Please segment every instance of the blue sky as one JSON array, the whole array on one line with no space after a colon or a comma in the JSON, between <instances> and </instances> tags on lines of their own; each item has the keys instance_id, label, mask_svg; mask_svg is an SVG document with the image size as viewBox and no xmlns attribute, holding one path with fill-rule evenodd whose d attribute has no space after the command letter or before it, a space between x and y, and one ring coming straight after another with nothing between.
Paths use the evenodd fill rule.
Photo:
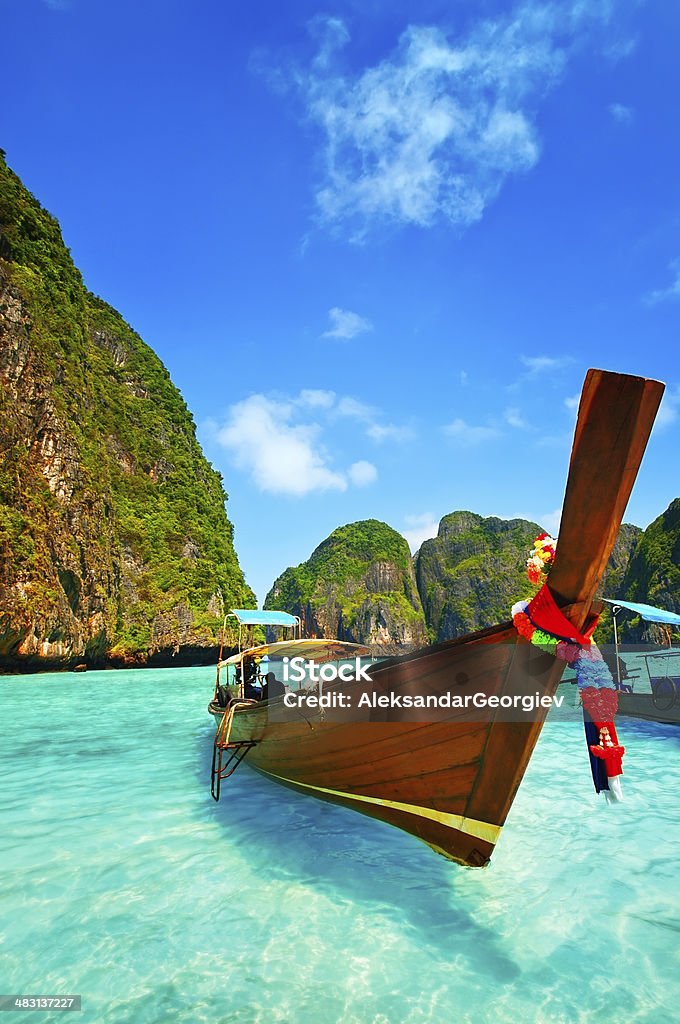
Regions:
<instances>
[{"instance_id":1,"label":"blue sky","mask_svg":"<svg viewBox=\"0 0 680 1024\"><path fill-rule=\"evenodd\" d=\"M678 132L680 6L663 0L521 3L348 0L237 5L214 0L1 0L3 88L0 142L12 167L55 216L89 287L113 304L162 358L196 419L206 454L224 476L239 558L260 600L281 570L304 559L335 526L365 517L383 518L417 545L450 510L529 517L554 530L562 500L577 396L589 365L663 379L668 392L625 518L644 527L679 494L680 143Z\"/></svg>"}]
</instances>

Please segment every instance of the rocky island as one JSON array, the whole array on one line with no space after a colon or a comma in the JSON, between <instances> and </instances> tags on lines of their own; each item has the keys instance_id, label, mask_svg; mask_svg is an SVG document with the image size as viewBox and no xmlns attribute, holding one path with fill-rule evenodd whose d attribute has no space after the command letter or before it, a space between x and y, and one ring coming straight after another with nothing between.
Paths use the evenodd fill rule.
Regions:
<instances>
[{"instance_id":1,"label":"rocky island","mask_svg":"<svg viewBox=\"0 0 680 1024\"><path fill-rule=\"evenodd\" d=\"M0 452L0 667L6 670L93 665L175 664L214 658L223 608L255 602L235 555L221 478L206 461L198 444L191 414L161 361L114 309L88 291L64 244L58 224L5 164L0 158Z\"/></svg>"},{"instance_id":2,"label":"rocky island","mask_svg":"<svg viewBox=\"0 0 680 1024\"><path fill-rule=\"evenodd\" d=\"M413 570L409 549L406 539L385 523L370 519L339 527L314 550L309 559L298 566L289 568L275 581L265 601L266 608L288 611L301 617L305 635L339 639L376 646L384 653L394 653L425 644L429 638Z\"/></svg>"}]
</instances>

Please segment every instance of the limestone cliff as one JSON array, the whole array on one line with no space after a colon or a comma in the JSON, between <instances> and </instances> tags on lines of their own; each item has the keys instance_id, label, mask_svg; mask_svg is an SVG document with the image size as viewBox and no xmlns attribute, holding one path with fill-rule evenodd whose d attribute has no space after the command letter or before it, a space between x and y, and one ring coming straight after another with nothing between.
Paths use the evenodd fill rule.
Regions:
<instances>
[{"instance_id":1,"label":"limestone cliff","mask_svg":"<svg viewBox=\"0 0 680 1024\"><path fill-rule=\"evenodd\" d=\"M348 641L375 645L385 653L397 652L413 646L422 646L427 640L427 630L413 572L408 545L404 538L390 527L376 520L365 520L338 528L316 548L308 560L297 567L287 569L275 582L265 601L265 608L284 610L302 617L306 636L335 637Z\"/></svg>"},{"instance_id":2,"label":"limestone cliff","mask_svg":"<svg viewBox=\"0 0 680 1024\"><path fill-rule=\"evenodd\" d=\"M638 539L633 552L626 566L618 594L608 595L649 604L680 614L680 498L675 498L663 513L648 526ZM644 622L626 613L620 616L621 638L624 642L646 641L666 644L667 640L667 630ZM680 631L674 630L676 641Z\"/></svg>"},{"instance_id":3,"label":"limestone cliff","mask_svg":"<svg viewBox=\"0 0 680 1024\"><path fill-rule=\"evenodd\" d=\"M87 291L64 243L57 223L7 167L0 158L0 381L0 668L66 666L75 662L157 663L173 658L196 659L216 643L216 630L224 606L253 602L234 552L221 478L207 463L198 444L191 415L160 360L113 308Z\"/></svg>"},{"instance_id":4,"label":"limestone cliff","mask_svg":"<svg viewBox=\"0 0 680 1024\"><path fill-rule=\"evenodd\" d=\"M512 606L517 600L530 598L535 592L526 577L526 560L540 527L535 523L522 519L504 520L493 517L485 518L470 512L458 511L445 516L441 521L437 537L424 542L414 559L417 582L428 626L436 640L444 640L509 619ZM642 531L636 525L622 524L599 591L602 596L622 596L623 580ZM606 605L597 637L602 643L609 640L611 613Z\"/></svg>"},{"instance_id":5,"label":"limestone cliff","mask_svg":"<svg viewBox=\"0 0 680 1024\"><path fill-rule=\"evenodd\" d=\"M536 524L522 519L504 520L494 517L485 518L472 512L456 511L441 519L437 536L424 542L414 559L416 578L427 622L434 639L441 641L507 620L513 603L533 593L526 577L526 560L534 540L541 528Z\"/></svg>"}]
</instances>

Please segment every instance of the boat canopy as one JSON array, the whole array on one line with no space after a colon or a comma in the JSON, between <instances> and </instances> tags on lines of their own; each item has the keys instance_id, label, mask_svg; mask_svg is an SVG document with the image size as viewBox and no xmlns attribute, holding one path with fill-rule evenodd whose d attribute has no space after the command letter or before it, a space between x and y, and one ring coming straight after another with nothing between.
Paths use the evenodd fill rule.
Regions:
<instances>
[{"instance_id":1,"label":"boat canopy","mask_svg":"<svg viewBox=\"0 0 680 1024\"><path fill-rule=\"evenodd\" d=\"M634 603L621 600L608 599L604 598L606 602L616 607L624 608L639 615L645 620L651 622L661 623L669 625L680 625L680 615L642 603Z\"/></svg>"},{"instance_id":2,"label":"boat canopy","mask_svg":"<svg viewBox=\"0 0 680 1024\"><path fill-rule=\"evenodd\" d=\"M362 645L330 639L303 639L279 641L254 647L233 655L221 663L219 667L239 664L243 658L255 658L260 659L265 657L284 658L301 657L312 660L317 663L322 663L356 657L370 656L370 648Z\"/></svg>"},{"instance_id":3,"label":"boat canopy","mask_svg":"<svg viewBox=\"0 0 680 1024\"><path fill-rule=\"evenodd\" d=\"M298 625L299 618L283 611L268 611L256 609L232 609L230 614L235 616L241 625L252 625L271 626L294 627Z\"/></svg>"}]
</instances>

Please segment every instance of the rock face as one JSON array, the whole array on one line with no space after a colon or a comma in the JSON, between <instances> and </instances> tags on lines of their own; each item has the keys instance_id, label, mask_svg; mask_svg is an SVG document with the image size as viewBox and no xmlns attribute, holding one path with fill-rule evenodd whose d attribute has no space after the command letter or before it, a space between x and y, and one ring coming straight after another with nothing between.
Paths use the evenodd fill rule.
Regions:
<instances>
[{"instance_id":1,"label":"rock face","mask_svg":"<svg viewBox=\"0 0 680 1024\"><path fill-rule=\"evenodd\" d=\"M634 525L623 523L620 528L616 541L597 594L598 597L617 598L624 599L625 587L625 577L630 561L643 534L642 529ZM614 639L612 606L605 602L595 636L596 643L603 644L612 643Z\"/></svg>"},{"instance_id":2,"label":"rock face","mask_svg":"<svg viewBox=\"0 0 680 1024\"><path fill-rule=\"evenodd\" d=\"M632 557L643 534L643 530L637 526L625 523L621 526L597 595L615 598L622 596L622 589L625 585L624 581Z\"/></svg>"},{"instance_id":3,"label":"rock face","mask_svg":"<svg viewBox=\"0 0 680 1024\"><path fill-rule=\"evenodd\" d=\"M389 526L376 520L365 520L338 528L316 548L308 560L297 567L287 569L275 582L265 601L265 608L283 610L300 616L303 621L303 635L340 639L379 647L386 654L427 643L427 630L406 540Z\"/></svg>"},{"instance_id":4,"label":"rock face","mask_svg":"<svg viewBox=\"0 0 680 1024\"><path fill-rule=\"evenodd\" d=\"M632 601L638 601L680 614L680 498L675 498L663 513L648 526L638 539L624 572L619 594L614 595ZM629 643L642 640L649 642L667 643L666 629L634 618L629 614L619 616L622 640Z\"/></svg>"},{"instance_id":5,"label":"rock face","mask_svg":"<svg viewBox=\"0 0 680 1024\"><path fill-rule=\"evenodd\" d=\"M437 537L425 541L414 558L416 579L428 626L434 639L441 641L508 620L513 603L534 593L526 577L526 560L534 540L541 529L537 524L522 519L504 520L494 517L485 518L467 511L456 511L444 517L440 523Z\"/></svg>"},{"instance_id":6,"label":"rock face","mask_svg":"<svg viewBox=\"0 0 680 1024\"><path fill-rule=\"evenodd\" d=\"M202 455L189 411L159 359L112 307L88 292L62 241L59 226L7 167L0 158L0 380L0 668L14 669L72 665L76 662L138 664L195 659L214 647L222 607L254 602L235 555L221 480Z\"/></svg>"}]
</instances>

